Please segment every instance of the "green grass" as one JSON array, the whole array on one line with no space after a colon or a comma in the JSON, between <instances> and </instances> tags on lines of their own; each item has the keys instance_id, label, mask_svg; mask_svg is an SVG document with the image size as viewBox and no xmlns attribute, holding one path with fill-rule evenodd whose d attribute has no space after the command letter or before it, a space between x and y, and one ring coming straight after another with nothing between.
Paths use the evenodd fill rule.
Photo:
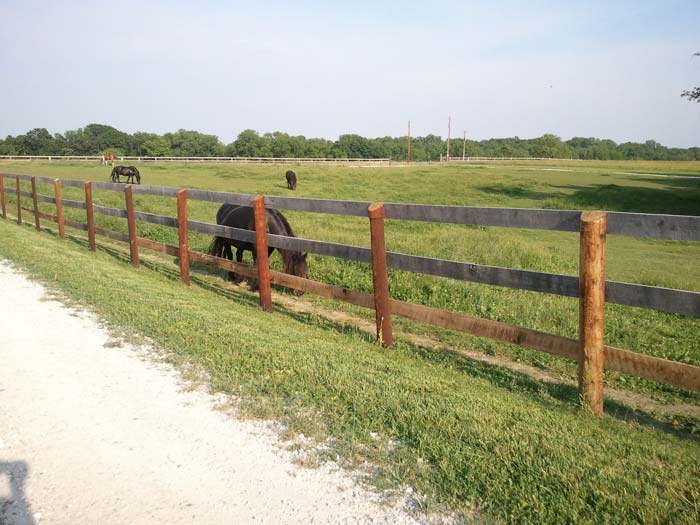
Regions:
<instances>
[{"instance_id":1,"label":"green grass","mask_svg":"<svg viewBox=\"0 0 700 525\"><path fill-rule=\"evenodd\" d=\"M447 165L427 164L389 168L362 168L296 166L299 182L297 193L285 189L284 172L291 166L171 164L141 166L144 183L235 192L392 202L571 209L600 209L657 213L700 214L700 178L647 177L648 173L700 175L700 162L592 162L578 162ZM402 221L386 221L387 249L400 252L498 266L574 275L578 272L578 235L573 233L476 227ZM577 303L574 299L391 271L390 288L394 298L483 317L570 337L577 336ZM613 280L700 291L700 243L663 241L610 235L608 239L607 278ZM606 343L640 352L700 366L699 321L693 318L610 304L606 310ZM397 319L397 325L406 330L428 334L456 348L478 349L547 369L564 377L575 378L575 365L569 361L534 351ZM369 231L366 219L305 213L286 212L298 236L364 246L369 246ZM311 255L309 264L311 279L371 292L371 273L367 265ZM95 165L35 162L4 165L4 171L74 179L107 180L111 169ZM700 404L700 396L609 371L605 376L609 385L646 391L663 400ZM136 196L138 210L175 216L174 199ZM177 231L145 223L139 225L140 235L176 245ZM195 219L214 223L216 204L189 201L189 215ZM122 194L97 191L95 203L124 208ZM126 232L125 221L97 215L98 225ZM207 236L191 234L192 249L205 251L210 241ZM65 198L83 199L82 191L65 187ZM84 211L69 209L67 214L84 222ZM336 305L350 310L371 319L371 313ZM51 194L52 189L46 185L40 191ZM273 256L273 265L279 267L279 257ZM52 212L52 206L42 204L42 208Z\"/></svg>"},{"instance_id":2,"label":"green grass","mask_svg":"<svg viewBox=\"0 0 700 525\"><path fill-rule=\"evenodd\" d=\"M0 220L0 258L6 258L79 304L88 305L112 326L127 327L169 350L174 362L195 362L209 373L214 389L241 396L245 415L277 418L287 426L289 436L300 432L331 445L325 453L351 464L373 463L379 466L373 481L380 486L412 485L425 496L427 510L446 507L476 517L482 522L525 523L697 523L700 519L700 441L686 434L677 434L665 425L647 426L622 420L625 413L609 408L606 416L593 419L578 409L575 390L564 386L540 384L520 374L443 352L428 352L402 342L393 351L380 348L365 334L316 316L297 314L277 305L273 315L260 312L255 297L209 277L194 274L195 285L185 288L171 265L150 265L134 271L128 264L125 252L103 247L91 254L83 242L61 241L51 234Z\"/></svg>"}]
</instances>

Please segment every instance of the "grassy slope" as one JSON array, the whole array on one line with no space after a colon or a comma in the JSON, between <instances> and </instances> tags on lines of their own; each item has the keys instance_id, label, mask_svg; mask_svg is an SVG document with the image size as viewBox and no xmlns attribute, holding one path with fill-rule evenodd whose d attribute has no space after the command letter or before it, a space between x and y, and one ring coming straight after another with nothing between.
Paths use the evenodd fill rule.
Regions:
<instances>
[{"instance_id":1,"label":"grassy slope","mask_svg":"<svg viewBox=\"0 0 700 525\"><path fill-rule=\"evenodd\" d=\"M587 208L700 215L700 179L653 178L629 173L698 174L700 163L602 162L537 163L523 162L514 164L432 165L376 169L309 166L295 167L300 180L296 196L420 203L577 209ZM571 233L470 227L389 220L386 229L389 250L478 263L575 275L578 267L578 236ZM391 271L390 286L393 297L568 336L577 337L577 300ZM609 236L607 274L609 279L700 291L700 243L676 242ZM699 320L634 308L611 305L607 307L606 332L607 343L640 352L700 365ZM142 165L145 183L240 192L290 195L284 184L285 166L231 165L167 165ZM575 377L574 364L547 354L398 320L403 328L428 333L453 346L475 348L550 369L567 377ZM367 246L370 242L366 219L288 212L291 221L298 236ZM338 285L371 291L371 273L366 265L313 256L310 260L311 277ZM20 163L5 165L4 171L96 180L107 180L110 168L84 164ZM649 391L665 399L681 398L698 405L700 397L614 373L606 373L610 384ZM175 209L173 200L137 196L137 207L144 211L174 216ZM176 231L143 223L140 234L176 245ZM217 205L190 201L189 212L194 219L212 222ZM96 192L96 203L123 207L123 197L112 192ZM126 221L99 216L97 223L126 232ZM192 235L192 248L204 251L210 241L206 236ZM66 188L65 194L82 200L81 192ZM77 219L83 220L83 211L69 210Z\"/></svg>"},{"instance_id":2,"label":"grassy slope","mask_svg":"<svg viewBox=\"0 0 700 525\"><path fill-rule=\"evenodd\" d=\"M117 325L129 327L171 350L175 357L199 362L211 375L214 388L242 396L248 414L279 417L293 433L335 438L332 452L353 461L372 460L382 467L377 481L387 483L408 482L437 501L465 511L476 509L484 518L513 523L697 523L700 519L700 442L607 417L596 419L579 412L573 403L557 401L548 390L519 375L446 354L426 353L402 343L393 352L379 348L361 334L313 317L300 319L289 311L266 315L255 307L255 298L243 292L198 286L185 289L174 274L127 267L125 255L101 249L93 255L81 245L0 220L0 257L8 258L79 303L91 305L100 316Z\"/></svg>"}]
</instances>

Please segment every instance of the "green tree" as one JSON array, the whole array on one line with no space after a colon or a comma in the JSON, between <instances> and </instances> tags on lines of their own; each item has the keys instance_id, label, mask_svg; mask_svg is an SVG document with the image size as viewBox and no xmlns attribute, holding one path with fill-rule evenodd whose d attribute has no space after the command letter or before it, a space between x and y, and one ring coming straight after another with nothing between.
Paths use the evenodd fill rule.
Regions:
<instances>
[{"instance_id":1,"label":"green tree","mask_svg":"<svg viewBox=\"0 0 700 525\"><path fill-rule=\"evenodd\" d=\"M169 142L164 137L156 135L144 141L141 147L144 156L163 157L168 156L172 156L172 150Z\"/></svg>"},{"instance_id":2,"label":"green tree","mask_svg":"<svg viewBox=\"0 0 700 525\"><path fill-rule=\"evenodd\" d=\"M315 158L326 158L330 157L333 144L333 142L322 138L312 138L306 140L304 146L304 157Z\"/></svg>"},{"instance_id":3,"label":"green tree","mask_svg":"<svg viewBox=\"0 0 700 525\"><path fill-rule=\"evenodd\" d=\"M5 140L0 140L0 155L17 155L18 153L14 143L14 137L8 135Z\"/></svg>"},{"instance_id":4,"label":"green tree","mask_svg":"<svg viewBox=\"0 0 700 525\"><path fill-rule=\"evenodd\" d=\"M370 143L368 139L356 134L347 134L345 135L341 135L337 141L335 142L331 151L331 156L335 158L370 158Z\"/></svg>"},{"instance_id":5,"label":"green tree","mask_svg":"<svg viewBox=\"0 0 700 525\"><path fill-rule=\"evenodd\" d=\"M19 155L48 155L53 154L53 138L49 132L44 128L35 128L23 135L19 135L14 140L14 145Z\"/></svg>"},{"instance_id":6,"label":"green tree","mask_svg":"<svg viewBox=\"0 0 700 525\"><path fill-rule=\"evenodd\" d=\"M166 133L163 138L169 143L173 156L222 156L224 153L224 146L215 135L209 135L194 131L181 129L174 133Z\"/></svg>"},{"instance_id":7,"label":"green tree","mask_svg":"<svg viewBox=\"0 0 700 525\"><path fill-rule=\"evenodd\" d=\"M226 148L226 152L228 156L249 157L272 157L271 139L265 137L261 137L255 130L248 129L241 132L233 143Z\"/></svg>"},{"instance_id":8,"label":"green tree","mask_svg":"<svg viewBox=\"0 0 700 525\"><path fill-rule=\"evenodd\" d=\"M681 97L687 98L692 101L700 102L700 87L696 87L689 90L682 91ZM692 57L700 57L700 53L694 53Z\"/></svg>"},{"instance_id":9,"label":"green tree","mask_svg":"<svg viewBox=\"0 0 700 525\"><path fill-rule=\"evenodd\" d=\"M532 156L536 157L557 158L570 158L572 155L572 151L570 147L561 141L561 140L558 136L551 134L546 134L541 137L534 140L533 146L531 152Z\"/></svg>"},{"instance_id":10,"label":"green tree","mask_svg":"<svg viewBox=\"0 0 700 525\"><path fill-rule=\"evenodd\" d=\"M64 139L65 148L72 154L81 155L98 155L107 151L122 154L127 151L129 145L130 139L129 135L111 126L99 124L89 124L84 128L66 131Z\"/></svg>"}]
</instances>

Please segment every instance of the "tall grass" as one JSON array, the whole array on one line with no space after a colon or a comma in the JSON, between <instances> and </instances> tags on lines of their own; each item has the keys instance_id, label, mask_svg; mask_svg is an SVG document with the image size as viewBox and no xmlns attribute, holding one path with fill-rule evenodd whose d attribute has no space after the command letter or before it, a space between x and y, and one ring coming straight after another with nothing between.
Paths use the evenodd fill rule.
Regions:
<instances>
[{"instance_id":1,"label":"tall grass","mask_svg":"<svg viewBox=\"0 0 700 525\"><path fill-rule=\"evenodd\" d=\"M0 220L0 258L7 258L71 300L90 307L113 326L134 330L170 351L171 360L195 362L208 372L214 389L240 396L243 413L252 417L276 417L286 426L288 437L302 433L325 444L320 453L352 465L376 464L372 482L383 487L410 484L422 495L419 501L426 510L446 508L485 523L551 524L617 523L696 524L700 519L700 442L688 434L677 434L666 426L619 421L624 412L610 411L603 418L592 418L577 409L575 389L538 383L521 374L446 353L428 351L399 341L394 350L381 349L366 334L312 315L301 315L276 304L275 314L265 314L256 307L255 297L206 276L194 275L195 286L188 288L180 283L173 266L128 267L126 253L102 245L94 255L81 243L58 240L54 235Z\"/></svg>"}]
</instances>

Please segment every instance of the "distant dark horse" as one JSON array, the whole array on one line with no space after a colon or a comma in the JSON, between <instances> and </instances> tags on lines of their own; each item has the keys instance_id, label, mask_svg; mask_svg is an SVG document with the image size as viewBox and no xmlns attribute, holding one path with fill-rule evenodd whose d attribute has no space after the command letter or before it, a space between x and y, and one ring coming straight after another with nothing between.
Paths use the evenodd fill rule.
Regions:
<instances>
[{"instance_id":1,"label":"distant dark horse","mask_svg":"<svg viewBox=\"0 0 700 525\"><path fill-rule=\"evenodd\" d=\"M232 227L255 231L254 209L249 206L238 206L230 204L223 204L218 210L216 218L217 224ZM254 243L222 238L217 236L212 242L208 254L233 260L232 246L236 246L236 262L242 262L244 250L252 252L254 263L257 264L257 256ZM306 278L308 269L307 264L307 255L299 252L279 249L283 262L283 268L285 273ZM293 231L286 218L279 211L272 209L266 209L266 217L269 234L294 237ZM234 272L229 272L229 280L234 282L239 280ZM268 247L268 257L276 248ZM257 281L252 288L257 290ZM294 292L299 296L302 292Z\"/></svg>"},{"instance_id":2,"label":"distant dark horse","mask_svg":"<svg viewBox=\"0 0 700 525\"><path fill-rule=\"evenodd\" d=\"M288 170L285 175L288 189L292 190L296 190L297 179L296 175L293 171L289 170Z\"/></svg>"},{"instance_id":3,"label":"distant dark horse","mask_svg":"<svg viewBox=\"0 0 700 525\"><path fill-rule=\"evenodd\" d=\"M126 167L122 166L117 166L112 169L111 175L111 180L114 182L120 182L120 176L127 176L127 183L133 183L135 180L137 184L141 184L141 177L139 172L137 168L133 166Z\"/></svg>"}]
</instances>

